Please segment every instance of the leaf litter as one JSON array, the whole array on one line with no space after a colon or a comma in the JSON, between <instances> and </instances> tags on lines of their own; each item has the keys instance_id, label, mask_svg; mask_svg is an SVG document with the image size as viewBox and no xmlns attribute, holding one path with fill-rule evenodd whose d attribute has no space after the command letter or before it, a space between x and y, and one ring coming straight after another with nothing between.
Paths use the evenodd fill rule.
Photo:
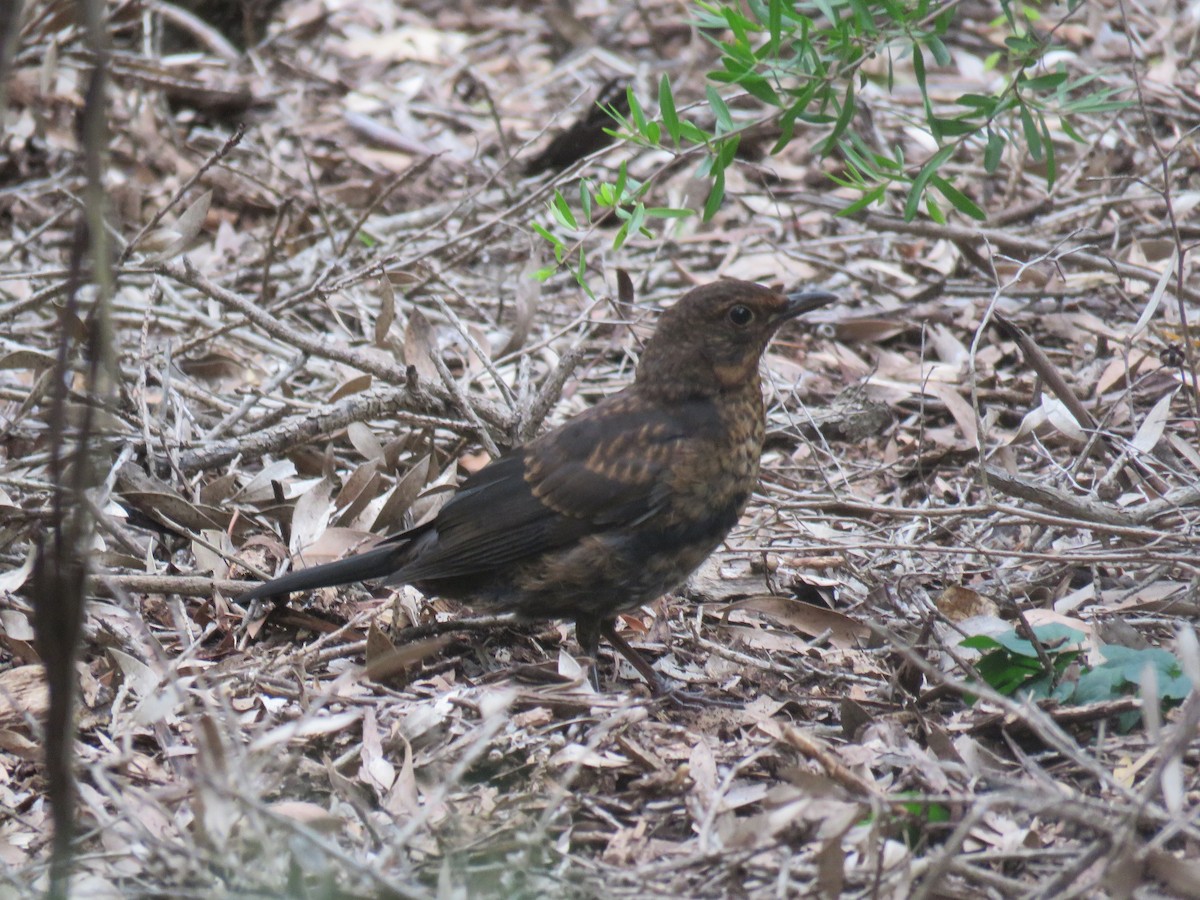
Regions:
<instances>
[{"instance_id":1,"label":"leaf litter","mask_svg":"<svg viewBox=\"0 0 1200 900\"><path fill-rule=\"evenodd\" d=\"M529 276L549 255L528 226L541 217L553 183L519 173L614 78L650 83L712 65L712 51L670 5L375 5L285 1L247 57L208 33L187 52L157 57L131 39L114 69L110 187L115 227L130 243L114 305L125 406L109 422L113 447L79 673L80 895L285 893L294 888L389 896L1196 896L1196 697L1123 732L1115 705L1072 711L972 690L964 636L1056 621L1099 643L1165 647L1190 666L1186 621L1195 619L1200 469L1192 295L1175 296L1192 275L1195 71L1183 61L1198 25L1099 2L1062 30L1073 60L1128 88L1137 73L1150 106L1087 122L1083 145L1061 142L1063 176L1048 203L1020 160L1007 160L1000 179L968 170L996 210L1029 210L974 229L898 218L901 201L854 218L833 216L849 199L796 144L782 155L729 170L729 202L708 225L688 220L612 251L602 231L587 237L591 299L563 272L539 287ZM592 694L565 625L512 625L400 587L325 589L241 633L237 586L294 556L315 565L428 516L490 451L575 413L626 382L659 305L719 275L830 287L844 300L778 339L766 361L771 430L761 490L737 531L683 592L624 618L622 627L667 674L728 705L682 710L651 701L625 665L601 660L616 691ZM49 501L45 400L78 173L72 123L85 56L76 25L37 16L20 36L1 151L0 319L0 547L0 853L7 887L27 891L44 877L50 838L39 747L45 700L25 597L30 545ZM677 198L695 190L688 169L621 145L586 164L610 177L621 160ZM874 127L921 159L918 132L904 126L920 97L903 91L872 96ZM979 47L964 43L954 69L928 73L936 97L987 81ZM113 23L140 35L143 3L129 3ZM635 304L616 299L616 270L634 274ZM1033 360L1016 334L991 327L999 314L1041 349ZM1163 168L1149 138L1175 152ZM1165 228L1167 198L1181 229Z\"/></svg>"}]
</instances>

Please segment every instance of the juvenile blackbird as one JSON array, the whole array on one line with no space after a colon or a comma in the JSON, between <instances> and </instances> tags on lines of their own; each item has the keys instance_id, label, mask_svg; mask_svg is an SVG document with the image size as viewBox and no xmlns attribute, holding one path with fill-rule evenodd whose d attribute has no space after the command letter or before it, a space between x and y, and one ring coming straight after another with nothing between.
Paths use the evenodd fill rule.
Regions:
<instances>
[{"instance_id":1,"label":"juvenile blackbird","mask_svg":"<svg viewBox=\"0 0 1200 900\"><path fill-rule=\"evenodd\" d=\"M433 520L388 539L362 554L280 576L239 597L241 602L315 588L380 578L414 585L424 593L467 601L479 608L513 612L523 619L574 619L580 648L593 660L592 683L598 685L595 662L601 634L658 690L658 674L614 629L616 617L679 586L712 553L737 522L756 486L765 422L758 363L773 333L786 320L834 301L834 295L819 291L784 294L748 282L722 281L692 289L664 313L640 357L633 383L553 430L499 458L467 478Z\"/></svg>"}]
</instances>

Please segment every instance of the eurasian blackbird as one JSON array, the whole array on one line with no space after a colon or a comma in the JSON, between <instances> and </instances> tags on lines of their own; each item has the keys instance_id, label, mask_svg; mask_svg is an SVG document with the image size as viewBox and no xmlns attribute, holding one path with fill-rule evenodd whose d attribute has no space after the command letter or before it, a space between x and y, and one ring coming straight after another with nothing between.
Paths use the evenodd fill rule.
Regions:
<instances>
[{"instance_id":1,"label":"eurasian blackbird","mask_svg":"<svg viewBox=\"0 0 1200 900\"><path fill-rule=\"evenodd\" d=\"M747 282L721 281L692 289L664 313L642 352L633 383L555 429L489 463L466 480L433 520L387 539L364 553L280 576L239 597L241 603L291 592L381 578L414 585L424 593L467 601L479 608L514 612L522 619L574 619L580 647L593 661L591 676L595 686L598 640L602 634L658 690L661 682L647 661L614 630L616 617L679 586L713 552L739 519L756 484L766 423L758 365L772 335L784 321L834 301L832 293L813 291L784 294Z\"/></svg>"}]
</instances>

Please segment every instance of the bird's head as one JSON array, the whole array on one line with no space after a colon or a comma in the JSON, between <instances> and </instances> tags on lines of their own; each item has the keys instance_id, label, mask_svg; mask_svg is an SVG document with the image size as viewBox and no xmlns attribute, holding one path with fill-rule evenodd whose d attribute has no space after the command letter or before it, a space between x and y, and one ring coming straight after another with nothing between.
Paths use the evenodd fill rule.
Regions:
<instances>
[{"instance_id":1,"label":"bird's head","mask_svg":"<svg viewBox=\"0 0 1200 900\"><path fill-rule=\"evenodd\" d=\"M757 380L758 363L772 336L782 323L805 312L825 305L836 299L835 295L820 290L784 294L752 283L739 281L720 281L692 289L662 314L654 333L644 349L638 367L636 381L640 389L694 395L709 395L740 387Z\"/></svg>"}]
</instances>

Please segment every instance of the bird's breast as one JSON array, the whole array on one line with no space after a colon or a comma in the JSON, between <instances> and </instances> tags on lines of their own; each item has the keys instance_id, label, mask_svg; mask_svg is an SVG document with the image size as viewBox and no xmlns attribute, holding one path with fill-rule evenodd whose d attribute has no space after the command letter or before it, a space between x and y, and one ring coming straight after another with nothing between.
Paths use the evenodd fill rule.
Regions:
<instances>
[{"instance_id":1,"label":"bird's breast","mask_svg":"<svg viewBox=\"0 0 1200 900\"><path fill-rule=\"evenodd\" d=\"M696 437L696 452L691 454L687 462L673 473L672 516L685 521L706 518L720 522L721 539L736 522L745 508L757 482L765 425L761 394L757 383L718 406L717 427L708 434Z\"/></svg>"}]
</instances>

